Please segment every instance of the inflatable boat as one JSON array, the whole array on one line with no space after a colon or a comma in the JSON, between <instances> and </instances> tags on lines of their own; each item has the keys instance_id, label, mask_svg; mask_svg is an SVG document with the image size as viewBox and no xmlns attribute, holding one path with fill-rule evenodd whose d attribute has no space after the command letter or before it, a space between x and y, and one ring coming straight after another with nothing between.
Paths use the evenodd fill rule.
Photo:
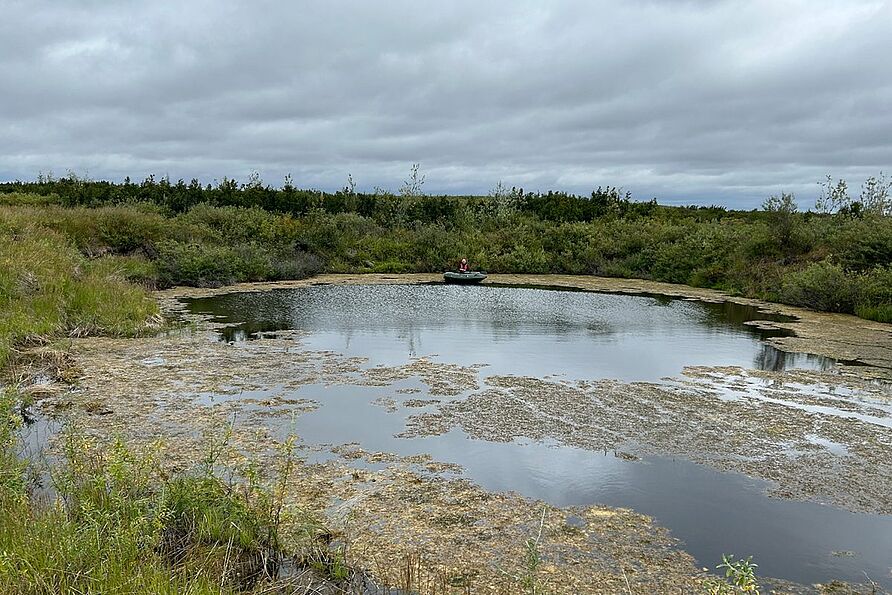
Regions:
<instances>
[{"instance_id":1,"label":"inflatable boat","mask_svg":"<svg viewBox=\"0 0 892 595\"><path fill-rule=\"evenodd\" d=\"M463 284L470 284L479 283L487 277L485 273L477 271L459 272L448 271L444 273L444 279L446 283Z\"/></svg>"}]
</instances>

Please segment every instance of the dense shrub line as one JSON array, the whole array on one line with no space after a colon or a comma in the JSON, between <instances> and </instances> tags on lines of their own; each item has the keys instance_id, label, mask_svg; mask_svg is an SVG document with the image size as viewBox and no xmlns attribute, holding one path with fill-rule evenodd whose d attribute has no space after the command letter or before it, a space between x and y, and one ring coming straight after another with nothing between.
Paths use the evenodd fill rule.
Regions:
<instances>
[{"instance_id":1,"label":"dense shrub line","mask_svg":"<svg viewBox=\"0 0 892 595\"><path fill-rule=\"evenodd\" d=\"M198 205L252 207L275 213L287 213L299 218L315 211L331 214L355 213L387 226L414 221L424 224L439 223L450 226L476 218L490 216L508 210L524 213L545 221L590 221L604 216L647 217L660 210L664 216L682 211L712 218L727 213L723 207L685 207L666 210L653 201L634 202L630 195L614 187L599 187L586 197L558 191L534 192L499 187L488 196L432 196L421 193L420 183L402 189L398 195L380 189L372 193L356 192L351 186L334 193L296 188L288 177L281 188L267 185L254 173L244 185L226 177L215 185L203 185L197 180L173 182L167 178L156 179L153 175L136 184L128 178L121 183L87 180L70 174L62 179L42 178L36 182L12 182L0 183L3 204L59 204L65 206L98 206L139 203L156 205L171 214L184 213Z\"/></svg>"},{"instance_id":2,"label":"dense shrub line","mask_svg":"<svg viewBox=\"0 0 892 595\"><path fill-rule=\"evenodd\" d=\"M256 179L241 185L227 179L215 186L149 179L139 184L83 181L73 177L36 183L0 183L0 226L30 225L51 230L69 241L96 267L149 287L228 284L233 282L301 278L323 270L335 272L436 272L453 267L458 258L468 257L475 266L496 273L568 273L642 278L725 290L731 293L825 310L852 313L875 320L891 321L892 217L851 209L841 214L799 213L788 194L767 200L762 210L743 212L719 208L671 207L637 202L614 188L598 189L589 196L501 189L485 197L433 197L414 192L362 194L347 189L334 193L265 186Z\"/></svg>"}]
</instances>

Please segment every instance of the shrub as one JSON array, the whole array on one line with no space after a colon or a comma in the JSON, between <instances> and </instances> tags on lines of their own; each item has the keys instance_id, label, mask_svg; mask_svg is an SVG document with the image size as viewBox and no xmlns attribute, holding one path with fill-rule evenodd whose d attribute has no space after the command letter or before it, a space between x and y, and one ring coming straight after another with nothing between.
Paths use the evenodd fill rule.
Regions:
<instances>
[{"instance_id":1,"label":"shrub","mask_svg":"<svg viewBox=\"0 0 892 595\"><path fill-rule=\"evenodd\" d=\"M834 261L838 262L848 270L865 271L879 264L892 263L892 217L870 217L863 219L835 218L831 221L825 222L826 227L823 231L827 236L828 249L832 252Z\"/></svg>"},{"instance_id":2,"label":"shrub","mask_svg":"<svg viewBox=\"0 0 892 595\"><path fill-rule=\"evenodd\" d=\"M168 287L176 285L209 286L219 286L236 282L239 278L236 257L232 248L220 246L207 246L195 243L189 244L168 240L158 244L158 282L161 287Z\"/></svg>"},{"instance_id":3,"label":"shrub","mask_svg":"<svg viewBox=\"0 0 892 595\"><path fill-rule=\"evenodd\" d=\"M812 264L801 270L788 274L783 281L780 295L781 301L790 304L819 310L852 313L859 294L858 280L853 276L847 274L841 266L826 260L821 262Z\"/></svg>"},{"instance_id":4,"label":"shrub","mask_svg":"<svg viewBox=\"0 0 892 595\"><path fill-rule=\"evenodd\" d=\"M855 308L855 313L861 317L881 322L892 322L892 267L878 267L864 274L860 278L859 294Z\"/></svg>"},{"instance_id":5,"label":"shrub","mask_svg":"<svg viewBox=\"0 0 892 595\"><path fill-rule=\"evenodd\" d=\"M207 228L216 232L221 242L229 244L248 243L256 242L261 244L275 242L277 238L277 222L282 218L256 207L249 208L228 206L220 207L214 207L206 203L202 203L193 207L186 213L177 217L179 223L199 228Z\"/></svg>"},{"instance_id":6,"label":"shrub","mask_svg":"<svg viewBox=\"0 0 892 595\"><path fill-rule=\"evenodd\" d=\"M320 273L323 269L323 264L320 258L310 253L298 250L293 250L287 254L275 259L272 264L273 268L273 272L271 278L277 280L293 280L306 278Z\"/></svg>"}]
</instances>

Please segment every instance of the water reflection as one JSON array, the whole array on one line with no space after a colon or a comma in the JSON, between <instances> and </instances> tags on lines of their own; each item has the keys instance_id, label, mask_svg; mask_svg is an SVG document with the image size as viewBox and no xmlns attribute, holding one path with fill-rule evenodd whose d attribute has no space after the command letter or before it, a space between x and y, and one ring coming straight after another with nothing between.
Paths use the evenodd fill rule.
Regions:
<instances>
[{"instance_id":1,"label":"water reflection","mask_svg":"<svg viewBox=\"0 0 892 595\"><path fill-rule=\"evenodd\" d=\"M800 353L793 353L782 351L769 344L762 344L751 366L757 369L778 372L794 368L802 368L824 370L830 369L834 363L831 359L816 355Z\"/></svg>"},{"instance_id":2,"label":"water reflection","mask_svg":"<svg viewBox=\"0 0 892 595\"><path fill-rule=\"evenodd\" d=\"M790 320L752 307L729 303L713 304L655 296L622 295L523 288L490 287L373 285L369 286L319 286L262 293L241 293L188 301L191 311L209 314L230 325L220 333L224 341L242 341L282 329L306 330L309 347L334 350L350 355L371 356L373 363L398 364L410 357L431 355L460 364L489 363L491 373L543 375L564 374L574 378L612 378L654 381L677 374L687 365L734 365L777 371L793 367L824 369L833 363L825 358L783 352L762 341L781 332L744 324L754 320Z\"/></svg>"},{"instance_id":3,"label":"water reflection","mask_svg":"<svg viewBox=\"0 0 892 595\"><path fill-rule=\"evenodd\" d=\"M235 294L188 302L192 311L212 315L229 326L220 333L224 340L244 340L281 329L300 329L307 347L369 358L372 364L405 364L409 357L425 355L460 364L487 363L482 374L557 375L577 379L609 377L630 380L658 380L691 365L735 365L777 371L793 367L825 369L834 363L826 358L782 352L762 340L781 333L744 324L754 320L786 321L790 319L734 304L711 304L654 296L637 296L516 288L435 286L324 286L255 294ZM888 551L892 551L892 516L856 515L826 505L770 499L765 493L766 483L733 473L724 473L685 461L656 456L641 462L549 443L522 441L495 443L472 440L458 428L438 436L411 439L395 438L406 427L407 410L388 410L373 404L382 397L399 401L398 387L306 386L291 395L320 402L319 408L278 429L281 438L294 431L309 444L359 443L363 449L407 455L425 453L440 461L459 463L467 476L489 490L512 491L560 505L604 504L627 507L653 516L671 531L702 564L712 566L723 552L755 554L763 574L809 583L837 578L859 581L864 570L890 587ZM832 556L834 549L858 552L854 558ZM416 380L407 380L405 388L423 388ZM316 451L310 459L334 456Z\"/></svg>"},{"instance_id":4,"label":"water reflection","mask_svg":"<svg viewBox=\"0 0 892 595\"><path fill-rule=\"evenodd\" d=\"M411 379L394 387L377 387L337 385L311 385L294 392L292 396L320 401L322 407L298 418L296 427L284 426L278 429L280 439L294 431L309 443L358 443L363 449L407 455L429 454L436 460L460 464L466 475L487 490L515 492L559 506L601 504L630 508L658 519L702 565L713 566L723 552L755 554L761 574L809 584L837 579L863 581L863 571L884 586L892 587L892 576L888 575L892 545L892 516L851 513L833 506L771 498L765 493L769 483L736 473L722 472L684 460L654 456L635 462L612 451L598 452L523 439L506 443L472 440L459 428L441 435L411 439L395 438L404 429L408 412L393 412L372 404L381 397L393 397L396 387L422 387ZM312 454L311 461L325 460L335 455L319 452ZM853 557L833 556L838 551L856 552ZM815 442L828 442L815 436Z\"/></svg>"}]
</instances>

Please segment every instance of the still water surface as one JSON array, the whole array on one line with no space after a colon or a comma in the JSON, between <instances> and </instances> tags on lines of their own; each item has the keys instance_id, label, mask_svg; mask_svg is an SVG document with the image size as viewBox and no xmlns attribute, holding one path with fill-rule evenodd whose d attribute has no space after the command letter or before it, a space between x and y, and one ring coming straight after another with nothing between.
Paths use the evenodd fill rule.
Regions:
<instances>
[{"instance_id":1,"label":"still water surface","mask_svg":"<svg viewBox=\"0 0 892 595\"><path fill-rule=\"evenodd\" d=\"M308 334L301 339L307 347L369 358L369 365L401 365L418 356L465 365L485 363L480 375L501 374L587 379L612 378L633 381L659 381L691 365L736 365L761 369L826 368L834 363L824 358L781 352L761 341L769 334L743 323L753 320L779 320L749 307L653 297L517 288L395 285L391 286L320 286L263 293L240 293L188 301L191 312L211 314L228 325L221 333L221 341L245 340L282 329L300 329ZM628 507L657 518L704 566L714 566L723 552L755 556L761 574L810 584L835 578L863 582L866 576L892 589L892 517L852 513L830 506L768 498L765 482L734 473L723 473L684 460L654 457L636 461L556 444L518 440L505 444L473 440L457 428L442 436L407 439L397 438L412 410L389 411L373 403L377 398L394 396L395 387L424 389L416 379L388 387L348 386L305 386L289 395L317 400L321 408L298 417L297 426L278 428L282 433L295 432L311 444L359 443L363 449L404 455L428 453L437 460L461 464L465 475L489 490L513 491L561 506L595 504Z\"/></svg>"},{"instance_id":2,"label":"still water surface","mask_svg":"<svg viewBox=\"0 0 892 595\"><path fill-rule=\"evenodd\" d=\"M309 330L308 347L370 358L372 364L404 364L408 357L436 355L438 360L461 364L487 363L492 374L563 375L575 379L612 378L627 380L655 380L678 373L687 365L735 365L780 371L788 367L825 368L832 362L816 356L781 352L759 340L773 333L743 324L752 320L791 320L733 303L714 304L666 298L567 291L480 286L420 285L320 286L263 293L239 293L189 301L191 311L215 315L218 320L234 324L223 332L224 340L242 340L281 329Z\"/></svg>"}]
</instances>

